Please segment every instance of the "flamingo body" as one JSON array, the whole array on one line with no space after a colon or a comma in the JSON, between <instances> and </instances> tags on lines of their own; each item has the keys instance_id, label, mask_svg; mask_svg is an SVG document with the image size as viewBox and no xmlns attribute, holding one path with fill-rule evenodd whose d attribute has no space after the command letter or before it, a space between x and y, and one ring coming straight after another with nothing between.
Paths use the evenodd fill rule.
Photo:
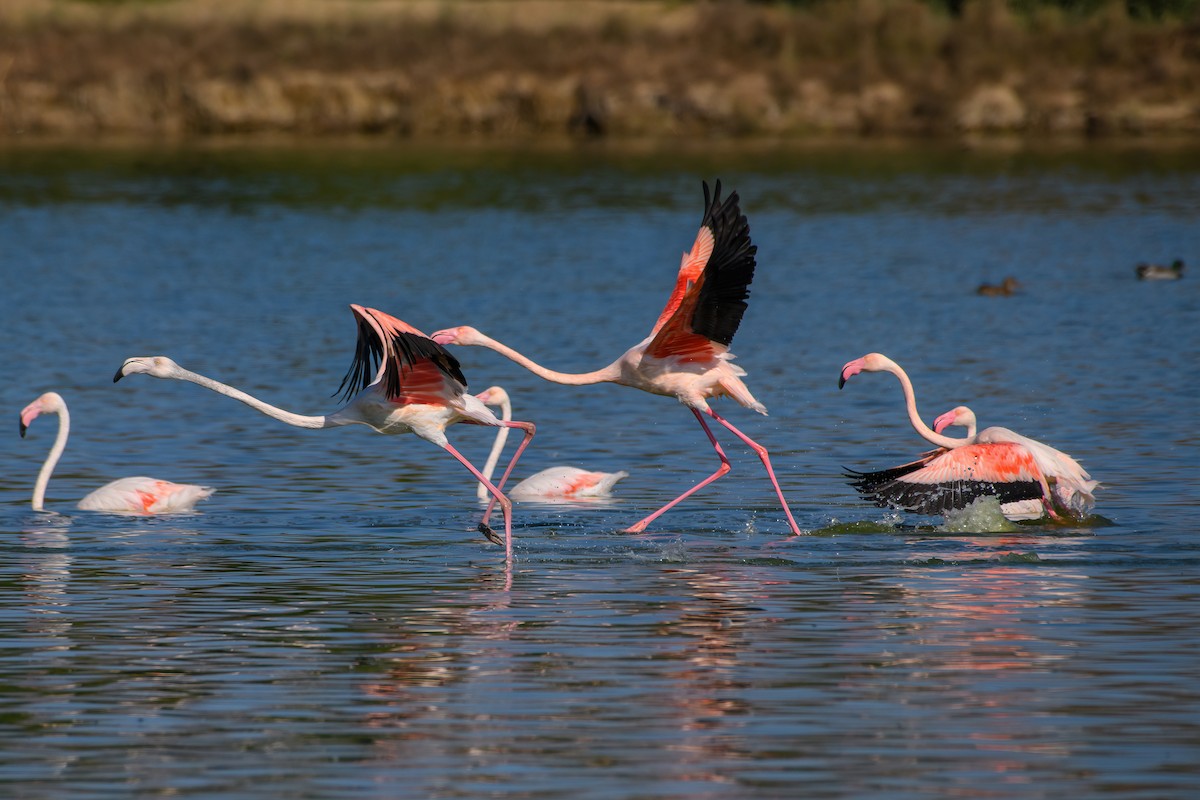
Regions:
<instances>
[{"instance_id":1,"label":"flamingo body","mask_svg":"<svg viewBox=\"0 0 1200 800\"><path fill-rule=\"evenodd\" d=\"M458 423L521 428L526 434L500 482L502 486L536 430L532 423L499 420L480 400L466 392L467 382L456 359L440 345L400 319L369 307L350 305L359 329L355 355L338 391L347 403L334 414L307 416L280 409L231 386L183 368L166 356L128 358L114 376L114 383L127 375L142 373L161 378L191 382L240 401L270 417L299 428L322 429L355 424L364 425L378 433L390 435L412 433L446 450L464 465L499 503L504 511L506 556L511 559L511 502L450 444L445 432L447 426ZM479 529L490 541L501 543L484 519Z\"/></svg>"},{"instance_id":2,"label":"flamingo body","mask_svg":"<svg viewBox=\"0 0 1200 800\"><path fill-rule=\"evenodd\" d=\"M508 492L510 499L525 501L552 501L597 498L610 496L613 486L620 480L629 476L625 470L612 473L586 470L571 466L555 466L543 470L521 481ZM492 386L475 397L487 405L501 407L501 419L506 420L511 419L512 408L510 395L500 386ZM482 471L485 477L490 479L508 436L508 428L498 428L494 444ZM481 484L477 491L480 500L488 499Z\"/></svg>"},{"instance_id":3,"label":"flamingo body","mask_svg":"<svg viewBox=\"0 0 1200 800\"><path fill-rule=\"evenodd\" d=\"M987 428L975 434L976 416L967 406L959 406L935 419L934 429L939 432L950 425L968 427L967 443L980 444L1010 444L1022 448L1033 459L1049 488L1049 498L1056 507L1075 516L1084 516L1091 511L1095 501L1093 493L1099 484L1074 458L1050 446L1002 427L995 426Z\"/></svg>"},{"instance_id":4,"label":"flamingo body","mask_svg":"<svg viewBox=\"0 0 1200 800\"><path fill-rule=\"evenodd\" d=\"M606 367L588 373L563 373L543 367L517 351L466 325L434 332L433 339L442 344L475 345L495 350L546 380L571 386L609 382L676 399L694 413L721 462L716 472L628 529L639 533L666 510L731 470L731 465L705 419L714 419L753 449L763 463L794 534L800 533L775 477L766 449L742 433L710 407L710 399L728 396L741 405L764 415L767 408L755 399L742 379L746 371L733 364L729 346L744 314L755 269L757 247L751 242L748 221L741 212L736 191L723 200L719 180L712 194L704 183L705 212L691 250L684 253L671 295L648 336Z\"/></svg>"},{"instance_id":5,"label":"flamingo body","mask_svg":"<svg viewBox=\"0 0 1200 800\"><path fill-rule=\"evenodd\" d=\"M196 504L212 495L215 490L209 487L178 483L146 477L128 477L113 481L87 495L78 502L77 507L82 510L129 514L157 514L184 513L193 511ZM45 491L52 473L65 447L69 435L70 417L64 398L53 391L42 395L23 409L20 416L20 433L23 438L30 424L38 415L51 413L59 416L59 430L54 444L38 476L31 502L33 510L43 511Z\"/></svg>"},{"instance_id":6,"label":"flamingo body","mask_svg":"<svg viewBox=\"0 0 1200 800\"><path fill-rule=\"evenodd\" d=\"M590 471L570 466L555 466L543 470L523 480L510 490L509 495L513 500L530 501L564 499L610 497L614 484L630 475L625 470L612 473Z\"/></svg>"}]
</instances>

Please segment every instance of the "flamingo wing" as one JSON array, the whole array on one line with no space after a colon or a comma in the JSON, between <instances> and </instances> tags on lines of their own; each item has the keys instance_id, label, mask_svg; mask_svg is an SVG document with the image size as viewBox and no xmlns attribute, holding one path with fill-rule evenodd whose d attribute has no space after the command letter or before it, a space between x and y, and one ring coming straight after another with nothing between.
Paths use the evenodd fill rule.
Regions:
<instances>
[{"instance_id":1,"label":"flamingo wing","mask_svg":"<svg viewBox=\"0 0 1200 800\"><path fill-rule=\"evenodd\" d=\"M417 404L442 404L465 393L468 384L457 359L444 348L416 329L399 319L374 309L353 305L358 326L358 337L354 359L337 392L346 402L371 384L379 384L387 398L402 405Z\"/></svg>"},{"instance_id":2,"label":"flamingo wing","mask_svg":"<svg viewBox=\"0 0 1200 800\"><path fill-rule=\"evenodd\" d=\"M1093 493L1099 485L1075 459L1063 452L1043 443L1002 427L990 427L980 432L976 440L980 442L1005 442L1020 445L1030 452L1038 467L1049 483L1054 500L1062 509L1078 516L1085 516L1093 507L1095 500Z\"/></svg>"},{"instance_id":3,"label":"flamingo wing","mask_svg":"<svg viewBox=\"0 0 1200 800\"><path fill-rule=\"evenodd\" d=\"M881 506L897 508L916 513L938 515L965 508L979 497L995 496L1002 505L1044 498L1038 466L1027 449L1013 443L968 444L959 448L933 450L913 462L882 471L863 473L852 471L847 473L852 485L867 499Z\"/></svg>"},{"instance_id":4,"label":"flamingo wing","mask_svg":"<svg viewBox=\"0 0 1200 800\"><path fill-rule=\"evenodd\" d=\"M646 353L656 358L677 357L687 361L708 359L726 350L737 330L745 311L756 264L756 246L751 243L748 220L740 211L738 194L734 191L723 202L720 196L721 188L719 180L711 196L707 184L703 184L706 206L700 229L691 252L685 254L673 293L655 326Z\"/></svg>"}]
</instances>

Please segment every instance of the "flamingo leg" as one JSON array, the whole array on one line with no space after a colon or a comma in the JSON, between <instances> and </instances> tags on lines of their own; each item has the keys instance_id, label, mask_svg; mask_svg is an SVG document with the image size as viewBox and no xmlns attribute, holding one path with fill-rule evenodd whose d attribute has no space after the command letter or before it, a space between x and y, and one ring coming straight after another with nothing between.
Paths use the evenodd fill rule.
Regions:
<instances>
[{"instance_id":1,"label":"flamingo leg","mask_svg":"<svg viewBox=\"0 0 1200 800\"><path fill-rule=\"evenodd\" d=\"M500 504L502 509L505 523L505 532L504 543L507 561L511 561L512 555L511 526L511 501L500 492L498 488L485 478L481 472L474 466L447 441L442 447L463 464L487 489ZM480 532L491 541L497 544L501 543L496 535L489 526L481 522L479 528Z\"/></svg>"},{"instance_id":2,"label":"flamingo leg","mask_svg":"<svg viewBox=\"0 0 1200 800\"><path fill-rule=\"evenodd\" d=\"M656 511L623 531L629 533L642 533L649 524L662 514L703 487L716 480L731 470L731 465L726 455L706 422L698 410L692 409L721 461L720 465L714 473Z\"/></svg>"},{"instance_id":3,"label":"flamingo leg","mask_svg":"<svg viewBox=\"0 0 1200 800\"><path fill-rule=\"evenodd\" d=\"M535 423L502 421L501 424L506 427L523 429L524 433L523 439L505 470L500 480L496 485L497 490L502 490L514 467L536 432ZM494 495L486 509L480 524L486 527L498 498Z\"/></svg>"},{"instance_id":4,"label":"flamingo leg","mask_svg":"<svg viewBox=\"0 0 1200 800\"><path fill-rule=\"evenodd\" d=\"M791 529L794 535L800 535L801 532L784 497L780 486L774 473L767 449L751 439L714 411L708 408L707 413L733 433L756 452L763 464L775 490L778 498L785 513Z\"/></svg>"}]
</instances>

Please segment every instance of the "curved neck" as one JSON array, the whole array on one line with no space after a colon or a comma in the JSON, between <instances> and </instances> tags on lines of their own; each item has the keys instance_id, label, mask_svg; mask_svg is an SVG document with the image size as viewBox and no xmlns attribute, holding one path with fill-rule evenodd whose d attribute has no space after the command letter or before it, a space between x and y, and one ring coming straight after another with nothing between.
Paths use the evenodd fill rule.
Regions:
<instances>
[{"instance_id":1,"label":"curved neck","mask_svg":"<svg viewBox=\"0 0 1200 800\"><path fill-rule=\"evenodd\" d=\"M56 412L59 417L59 428L54 442L45 461L40 470L35 485L31 502L32 510L39 511L44 510L44 502L45 492L50 478L64 450L69 433L70 419L68 409L64 406Z\"/></svg>"},{"instance_id":2,"label":"curved neck","mask_svg":"<svg viewBox=\"0 0 1200 800\"><path fill-rule=\"evenodd\" d=\"M500 426L497 430L497 434L491 450L482 470L483 477L490 481L508 436L510 428L506 426ZM511 402L506 395L500 403L502 420L511 422ZM477 483L477 497L481 500L488 500L490 495L483 483Z\"/></svg>"},{"instance_id":3,"label":"curved neck","mask_svg":"<svg viewBox=\"0 0 1200 800\"><path fill-rule=\"evenodd\" d=\"M906 403L906 407L910 423L914 429L920 436L936 446L953 449L969 443L968 441L944 436L935 432L922 421L917 411L914 388L906 373L897 365L892 365L886 369L896 376L901 384Z\"/></svg>"},{"instance_id":4,"label":"curved neck","mask_svg":"<svg viewBox=\"0 0 1200 800\"><path fill-rule=\"evenodd\" d=\"M326 416L309 416L297 414L275 407L240 390L215 380L179 367L169 377L194 383L218 393L242 402L268 416L290 425L305 428L323 428L335 426L338 422Z\"/></svg>"},{"instance_id":5,"label":"curved neck","mask_svg":"<svg viewBox=\"0 0 1200 800\"><path fill-rule=\"evenodd\" d=\"M543 367L517 351L481 333L477 333L477 340L471 343L489 348L509 358L545 380L566 385L586 385L604 382L616 382L620 375L619 364L613 364L596 371L584 373L562 373Z\"/></svg>"}]
</instances>

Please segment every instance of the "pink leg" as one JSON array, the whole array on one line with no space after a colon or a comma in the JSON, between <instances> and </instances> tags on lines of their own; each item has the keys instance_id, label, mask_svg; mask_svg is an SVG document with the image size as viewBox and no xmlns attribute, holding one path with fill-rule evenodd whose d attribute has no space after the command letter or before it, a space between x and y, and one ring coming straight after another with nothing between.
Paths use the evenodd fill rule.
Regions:
<instances>
[{"instance_id":1,"label":"pink leg","mask_svg":"<svg viewBox=\"0 0 1200 800\"><path fill-rule=\"evenodd\" d=\"M511 524L511 501L500 492L498 488L485 478L479 470L475 467L448 442L442 446L466 467L486 488L501 505L505 523L505 533L504 544L506 552L506 560L511 561L512 557ZM498 544L500 543L491 528L481 521L479 529L489 540Z\"/></svg>"},{"instance_id":2,"label":"pink leg","mask_svg":"<svg viewBox=\"0 0 1200 800\"><path fill-rule=\"evenodd\" d=\"M642 533L649 524L662 514L689 496L710 483L716 480L731 470L730 462L704 419L696 409L692 409L714 448L721 461L719 468L714 473L650 515L631 526L624 531L628 533Z\"/></svg>"},{"instance_id":3,"label":"pink leg","mask_svg":"<svg viewBox=\"0 0 1200 800\"><path fill-rule=\"evenodd\" d=\"M795 521L774 473L767 450L756 442L752 440L711 409L707 412L717 421L723 425L754 450L758 455L763 464L776 492L794 535L798 535L801 533Z\"/></svg>"},{"instance_id":4,"label":"pink leg","mask_svg":"<svg viewBox=\"0 0 1200 800\"><path fill-rule=\"evenodd\" d=\"M520 428L525 432L524 438L516 450L496 487L501 491L521 455L530 442L536 431L535 423L510 421L502 421L501 424L507 427ZM487 526L497 498L493 496L485 511L481 524Z\"/></svg>"}]
</instances>

